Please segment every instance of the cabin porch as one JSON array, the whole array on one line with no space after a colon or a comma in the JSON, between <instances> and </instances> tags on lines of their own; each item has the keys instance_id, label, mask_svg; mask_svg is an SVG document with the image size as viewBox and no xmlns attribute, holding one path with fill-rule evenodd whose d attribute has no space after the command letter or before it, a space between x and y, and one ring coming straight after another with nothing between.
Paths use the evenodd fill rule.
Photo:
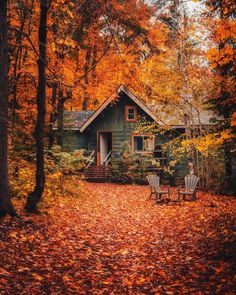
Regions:
<instances>
[{"instance_id":1,"label":"cabin porch","mask_svg":"<svg viewBox=\"0 0 236 295\"><path fill-rule=\"evenodd\" d=\"M120 158L121 154L120 152L114 152L111 150L107 149L105 154L101 149L96 152L95 150L87 152L88 158L87 164L84 171L85 175L86 180L102 182L107 180L110 175L112 168L112 162ZM154 150L152 154L150 152L148 155L150 162L146 168L147 171L154 172L161 176L162 176L164 172L164 168L167 163L167 157L163 157L163 156L160 150ZM138 153L136 155L135 163L133 164L137 165L137 169L143 166L143 161L147 161L146 157L144 158L142 154ZM159 165L154 164L156 161Z\"/></svg>"}]
</instances>

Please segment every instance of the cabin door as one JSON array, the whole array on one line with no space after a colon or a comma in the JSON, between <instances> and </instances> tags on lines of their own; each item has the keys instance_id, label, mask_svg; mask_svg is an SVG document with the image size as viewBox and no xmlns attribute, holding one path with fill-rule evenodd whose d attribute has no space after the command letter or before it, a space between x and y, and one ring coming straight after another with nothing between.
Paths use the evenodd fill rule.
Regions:
<instances>
[{"instance_id":1,"label":"cabin door","mask_svg":"<svg viewBox=\"0 0 236 295\"><path fill-rule=\"evenodd\" d=\"M103 164L104 161L107 155L112 149L112 132L98 132L98 147L97 164L99 165Z\"/></svg>"}]
</instances>

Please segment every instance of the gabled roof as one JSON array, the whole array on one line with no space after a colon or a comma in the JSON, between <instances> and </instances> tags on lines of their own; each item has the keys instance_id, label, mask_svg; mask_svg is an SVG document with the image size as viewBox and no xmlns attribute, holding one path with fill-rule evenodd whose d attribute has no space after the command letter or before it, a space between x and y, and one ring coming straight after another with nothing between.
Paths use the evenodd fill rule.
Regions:
<instances>
[{"instance_id":1,"label":"gabled roof","mask_svg":"<svg viewBox=\"0 0 236 295\"><path fill-rule=\"evenodd\" d=\"M121 85L117 90L115 94L114 96L114 94L103 103L88 119L80 128L80 132L83 132L98 116L105 108L117 98L117 93L118 95L121 94L122 92L124 93L132 100L144 111L156 122L157 122L157 119L153 112L136 96L125 87L126 86Z\"/></svg>"}]
</instances>

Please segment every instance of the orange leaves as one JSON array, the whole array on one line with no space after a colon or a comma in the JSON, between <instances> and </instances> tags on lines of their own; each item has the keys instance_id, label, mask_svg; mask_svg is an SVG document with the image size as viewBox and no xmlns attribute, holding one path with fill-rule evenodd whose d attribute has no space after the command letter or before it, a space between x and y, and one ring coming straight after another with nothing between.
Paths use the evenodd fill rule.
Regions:
<instances>
[{"instance_id":1,"label":"orange leaves","mask_svg":"<svg viewBox=\"0 0 236 295\"><path fill-rule=\"evenodd\" d=\"M236 201L228 197L216 196L199 192L197 201L159 206L149 199L149 190L146 186L84 183L80 194L75 198L66 195L56 199L50 209L50 218L47 214L28 216L21 212L24 221L7 219L0 221L0 289L17 294L24 292L31 294L41 294L43 289L48 293L61 294L65 289L68 294L129 294L210 294L211 290L218 290L219 294L232 294L234 255L232 246L236 206ZM175 188L171 188L172 194L176 194ZM75 187L75 182L70 183ZM45 201L49 196L45 195Z\"/></svg>"},{"instance_id":2,"label":"orange leaves","mask_svg":"<svg viewBox=\"0 0 236 295\"><path fill-rule=\"evenodd\" d=\"M229 39L234 40L236 39L236 21L234 20L222 20L218 22L217 25L215 32L216 40L218 42L223 42L229 40Z\"/></svg>"},{"instance_id":3,"label":"orange leaves","mask_svg":"<svg viewBox=\"0 0 236 295\"><path fill-rule=\"evenodd\" d=\"M229 62L234 60L235 56L235 51L230 45L226 45L220 50L218 50L214 48L209 49L207 55L209 60L211 61L212 65L214 68L220 65L228 64Z\"/></svg>"}]
</instances>

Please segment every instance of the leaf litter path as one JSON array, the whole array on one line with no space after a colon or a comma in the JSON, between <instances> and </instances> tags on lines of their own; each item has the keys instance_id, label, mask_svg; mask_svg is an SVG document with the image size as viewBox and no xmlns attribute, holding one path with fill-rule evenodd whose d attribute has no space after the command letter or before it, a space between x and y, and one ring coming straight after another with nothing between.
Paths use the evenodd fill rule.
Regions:
<instances>
[{"instance_id":1,"label":"leaf litter path","mask_svg":"<svg viewBox=\"0 0 236 295\"><path fill-rule=\"evenodd\" d=\"M7 218L0 222L0 294L149 294L235 294L234 284L235 280L235 223L236 199L216 196L208 194L198 193L198 200L194 202L186 202L164 205L156 205L154 201L149 198L149 189L145 186L83 183L83 193L77 198L65 197L57 201L54 207L49 210L49 215L44 214L36 216L27 215L22 212L23 221L13 220Z\"/></svg>"}]
</instances>

